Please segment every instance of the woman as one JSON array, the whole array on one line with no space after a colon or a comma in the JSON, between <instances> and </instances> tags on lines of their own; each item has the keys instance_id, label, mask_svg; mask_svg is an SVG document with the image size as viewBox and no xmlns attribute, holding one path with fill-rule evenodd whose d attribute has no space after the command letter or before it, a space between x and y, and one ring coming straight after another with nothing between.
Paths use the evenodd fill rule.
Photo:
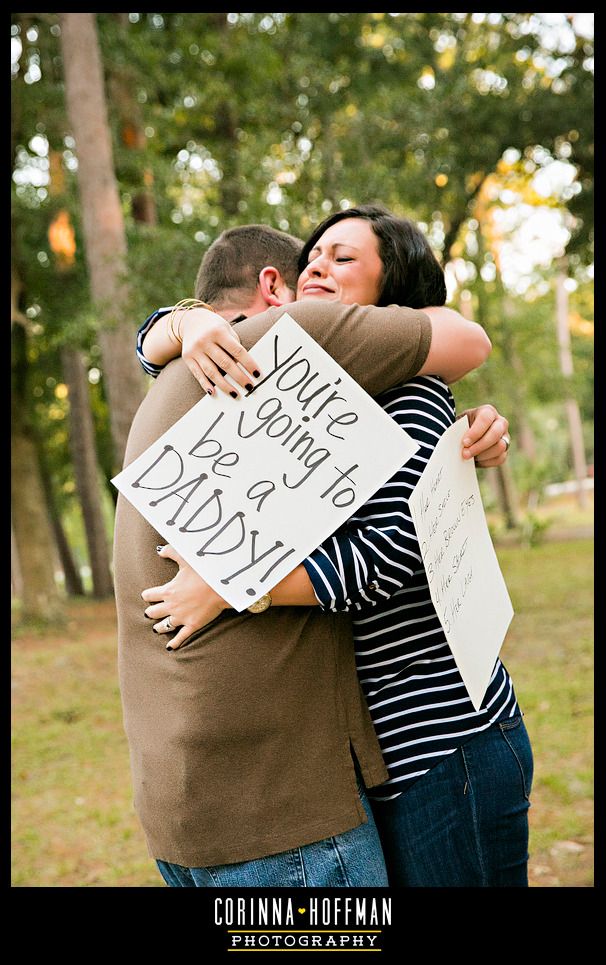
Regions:
<instances>
[{"instance_id":1,"label":"woman","mask_svg":"<svg viewBox=\"0 0 606 965\"><path fill-rule=\"evenodd\" d=\"M303 563L319 605L324 609L351 611L358 672L389 772L389 780L370 795L391 885L426 887L507 887L527 885L528 806L532 774L532 753L510 678L498 659L482 705L476 712L469 698L433 606L407 501L442 432L455 420L454 402L448 388L435 377L419 377L382 395L377 401L421 446L416 455L352 518ZM411 223L376 207L364 206L338 213L322 223L307 242L301 256L297 297L365 304L405 304L413 308L445 303L444 276L423 234ZM209 605L219 612L226 604L167 547L161 553L180 562L187 589L179 598L173 584L147 591L143 598L155 604L145 611L153 619L170 616L173 626L187 621L190 634L193 609L207 615Z\"/></svg>"}]
</instances>

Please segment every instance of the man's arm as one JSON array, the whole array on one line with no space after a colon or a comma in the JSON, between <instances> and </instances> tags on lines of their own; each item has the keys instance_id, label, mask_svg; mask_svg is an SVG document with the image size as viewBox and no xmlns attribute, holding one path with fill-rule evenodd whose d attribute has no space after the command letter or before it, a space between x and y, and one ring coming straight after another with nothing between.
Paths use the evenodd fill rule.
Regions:
<instances>
[{"instance_id":1,"label":"man's arm","mask_svg":"<svg viewBox=\"0 0 606 965\"><path fill-rule=\"evenodd\" d=\"M450 309L440 307L419 311L396 306L380 307L306 301L271 309L233 325L217 314L197 309L182 313L179 330L188 333L186 324L208 334L201 337L206 352L227 371L230 359L251 349L286 310L372 396L405 381L416 374L430 373L439 375L446 381L456 378L483 361L490 349L490 343L482 328ZM472 420L464 453L465 458L482 456L484 466L499 466L506 458L505 445L500 441L507 430L507 421L489 405L472 412L483 417ZM142 362L144 346L159 324L166 326L171 309L159 309L147 318L138 333L137 354ZM200 366L184 356L184 363L201 385ZM235 388L217 374L216 385L229 391ZM239 374L239 384L244 385L251 378L234 364ZM256 364L249 354L240 356L253 372ZM159 365L145 366L149 374L159 374L163 367Z\"/></svg>"},{"instance_id":2,"label":"man's arm","mask_svg":"<svg viewBox=\"0 0 606 965\"><path fill-rule=\"evenodd\" d=\"M492 348L491 342L483 328L473 321L466 319L457 312L444 306L423 308L424 313L429 316L432 328L431 344L425 361L417 374L438 375L448 384L452 384L485 362Z\"/></svg>"},{"instance_id":3,"label":"man's arm","mask_svg":"<svg viewBox=\"0 0 606 965\"><path fill-rule=\"evenodd\" d=\"M421 311L397 306L377 307L306 301L271 309L239 323L233 328L219 316L200 308L179 313L171 325L183 338L183 355L189 368L206 390L209 379L224 390L234 389L222 379L217 365L243 385L246 380L233 358L250 370L254 367L247 352L286 310L369 394L377 394L419 373L440 375L447 383L456 380L485 361L492 346L482 327L449 309L440 307ZM169 334L168 315L163 317L160 310L147 319L138 332L137 354L151 375L179 350L173 334Z\"/></svg>"}]
</instances>

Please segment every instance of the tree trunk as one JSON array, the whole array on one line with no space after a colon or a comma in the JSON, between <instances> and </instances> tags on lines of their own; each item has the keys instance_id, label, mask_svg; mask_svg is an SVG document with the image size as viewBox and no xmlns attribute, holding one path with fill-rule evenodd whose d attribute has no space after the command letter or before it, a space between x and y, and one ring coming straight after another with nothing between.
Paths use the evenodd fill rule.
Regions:
<instances>
[{"instance_id":1,"label":"tree trunk","mask_svg":"<svg viewBox=\"0 0 606 965\"><path fill-rule=\"evenodd\" d=\"M240 161L240 145L236 134L239 124L235 103L232 98L216 103L214 112L215 126L214 135L219 141L220 147L217 152L220 159L222 177L219 185L220 195L220 206L229 221L237 218L240 211L239 205L243 198ZM226 13L208 13L204 16L209 26L217 31L220 37L219 55L229 56L231 41Z\"/></svg>"},{"instance_id":2,"label":"tree trunk","mask_svg":"<svg viewBox=\"0 0 606 965\"><path fill-rule=\"evenodd\" d=\"M505 359L509 364L514 375L510 385L510 394L512 405L512 410L517 428L518 436L516 445L532 464L536 459L537 451L536 440L527 416L528 403L524 379L524 367L516 348L510 321L512 317L513 311L511 300L507 294L503 294L502 303L501 322L502 336L501 345Z\"/></svg>"},{"instance_id":3,"label":"tree trunk","mask_svg":"<svg viewBox=\"0 0 606 965\"><path fill-rule=\"evenodd\" d=\"M495 467L496 485L500 503L504 518L507 530L514 530L518 524L518 518L516 509L517 499L517 495L511 470L508 463L504 463L503 465ZM490 472L493 470L489 469L486 471Z\"/></svg>"},{"instance_id":4,"label":"tree trunk","mask_svg":"<svg viewBox=\"0 0 606 965\"><path fill-rule=\"evenodd\" d=\"M47 623L59 620L63 617L63 602L54 574L56 552L39 468L36 448L30 426L27 408L28 396L26 389L27 362L26 349L26 333L24 325L18 321L12 323L13 359L11 437L11 500L16 548L22 577L22 619Z\"/></svg>"},{"instance_id":5,"label":"tree trunk","mask_svg":"<svg viewBox=\"0 0 606 965\"><path fill-rule=\"evenodd\" d=\"M53 532L65 581L65 590L69 596L85 596L84 587L63 527L54 492L51 475L48 469L44 448L38 436L36 441L42 486L44 490L49 518Z\"/></svg>"},{"instance_id":6,"label":"tree trunk","mask_svg":"<svg viewBox=\"0 0 606 965\"><path fill-rule=\"evenodd\" d=\"M65 590L69 597L82 597L86 596L85 591L80 574L72 553L59 515L52 511L50 518L65 580Z\"/></svg>"},{"instance_id":7,"label":"tree trunk","mask_svg":"<svg viewBox=\"0 0 606 965\"><path fill-rule=\"evenodd\" d=\"M562 374L567 384L564 403L568 422L574 472L577 483L577 499L580 507L585 508L587 504L587 497L584 486L587 475L587 468L584 445L582 423L578 404L572 393L573 362L572 357L569 325L568 294L565 284L566 280L566 261L562 258L556 278L556 313L560 366Z\"/></svg>"},{"instance_id":8,"label":"tree trunk","mask_svg":"<svg viewBox=\"0 0 606 965\"><path fill-rule=\"evenodd\" d=\"M114 167L101 60L94 13L65 13L60 15L67 107L78 155L78 178L86 253L93 299L102 322L100 340L117 468L121 468L130 424L144 393L144 378L134 351L135 333L128 320L128 288L126 280L126 237Z\"/></svg>"},{"instance_id":9,"label":"tree trunk","mask_svg":"<svg viewBox=\"0 0 606 965\"><path fill-rule=\"evenodd\" d=\"M82 510L93 584L93 595L98 598L110 597L113 593L107 536L105 530L99 470L96 455L94 428L91 410L87 373L81 351L63 348L61 354L64 377L69 390L70 412L70 444L77 489Z\"/></svg>"},{"instance_id":10,"label":"tree trunk","mask_svg":"<svg viewBox=\"0 0 606 965\"><path fill-rule=\"evenodd\" d=\"M23 592L23 581L13 521L11 517L11 592L13 598L21 599Z\"/></svg>"},{"instance_id":11,"label":"tree trunk","mask_svg":"<svg viewBox=\"0 0 606 965\"><path fill-rule=\"evenodd\" d=\"M153 188L154 179L152 170L145 162L145 150L147 146L147 140L144 129L141 107L135 96L136 90L135 75L131 70L129 64L122 63L118 65L111 62L108 66L108 88L112 102L119 118L120 135L123 145L130 150L139 151L141 160L138 169L141 173L141 183L138 190L134 187L132 199L132 218L139 224L157 225L157 211ZM120 25L120 29L126 33L130 26L127 13L115 13L111 14Z\"/></svg>"},{"instance_id":12,"label":"tree trunk","mask_svg":"<svg viewBox=\"0 0 606 965\"><path fill-rule=\"evenodd\" d=\"M493 489L507 529L515 529L518 522L518 515L517 511L518 499L512 474L507 460L502 466L487 469L489 483ZM460 309L462 316L474 321L474 316L470 294L462 291L460 299ZM480 385L485 389L486 401L489 402L492 391L492 381L487 371L485 370L478 373ZM476 321L482 325L483 308L480 298Z\"/></svg>"}]
</instances>

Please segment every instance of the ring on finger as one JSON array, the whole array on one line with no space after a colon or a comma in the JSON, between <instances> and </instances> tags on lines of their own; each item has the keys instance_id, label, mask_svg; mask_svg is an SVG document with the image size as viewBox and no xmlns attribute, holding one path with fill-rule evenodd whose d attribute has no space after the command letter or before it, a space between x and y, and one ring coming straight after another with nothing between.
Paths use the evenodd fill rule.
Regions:
<instances>
[{"instance_id":1,"label":"ring on finger","mask_svg":"<svg viewBox=\"0 0 606 965\"><path fill-rule=\"evenodd\" d=\"M507 452L509 449L511 444L511 440L509 434L505 432L501 438L502 440L505 444L505 451Z\"/></svg>"},{"instance_id":2,"label":"ring on finger","mask_svg":"<svg viewBox=\"0 0 606 965\"><path fill-rule=\"evenodd\" d=\"M169 616L155 627L156 632L161 633L174 632L175 628L172 623L171 617Z\"/></svg>"}]
</instances>

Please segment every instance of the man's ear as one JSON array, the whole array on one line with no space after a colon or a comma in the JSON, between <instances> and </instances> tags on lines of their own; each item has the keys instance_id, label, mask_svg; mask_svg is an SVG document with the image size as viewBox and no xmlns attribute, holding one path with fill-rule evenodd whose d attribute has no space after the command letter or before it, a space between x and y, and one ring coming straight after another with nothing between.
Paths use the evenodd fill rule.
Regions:
<instances>
[{"instance_id":1,"label":"man's ear","mask_svg":"<svg viewBox=\"0 0 606 965\"><path fill-rule=\"evenodd\" d=\"M272 266L265 266L259 274L259 287L261 295L268 306L281 306L291 298L290 291L278 269Z\"/></svg>"}]
</instances>

